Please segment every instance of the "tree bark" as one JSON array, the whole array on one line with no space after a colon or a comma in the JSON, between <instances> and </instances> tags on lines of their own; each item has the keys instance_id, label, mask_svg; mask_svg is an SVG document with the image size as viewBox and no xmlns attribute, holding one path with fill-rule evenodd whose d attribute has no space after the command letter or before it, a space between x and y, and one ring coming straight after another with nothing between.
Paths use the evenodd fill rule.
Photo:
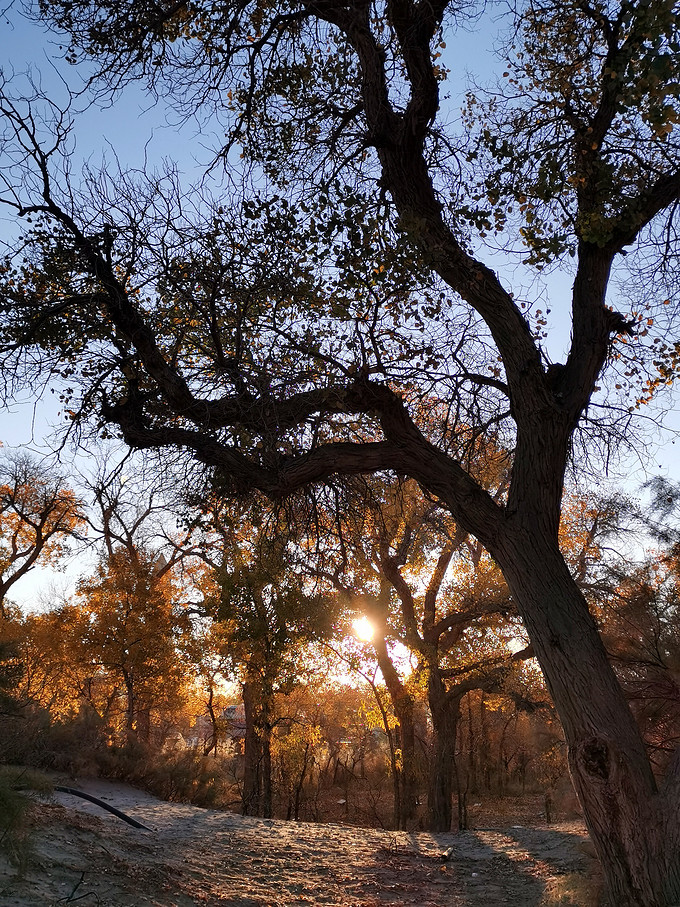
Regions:
<instances>
[{"instance_id":1,"label":"tree bark","mask_svg":"<svg viewBox=\"0 0 680 907\"><path fill-rule=\"evenodd\" d=\"M547 684L560 715L569 749L569 762L572 779L584 811L587 825L605 872L611 902L628 907L667 907L680 902L680 826L677 809L670 809L653 776L643 741L610 663L585 599L571 576L555 541L548 539L538 530L515 526L499 540L496 555L526 625Z\"/></svg>"},{"instance_id":2,"label":"tree bark","mask_svg":"<svg viewBox=\"0 0 680 907\"><path fill-rule=\"evenodd\" d=\"M214 756L217 756L219 737L219 730L218 721L214 705L214 691L211 680L208 697L206 705L211 724L211 735L209 740L204 742L203 752L204 756L208 756L212 752Z\"/></svg>"},{"instance_id":3,"label":"tree bark","mask_svg":"<svg viewBox=\"0 0 680 907\"><path fill-rule=\"evenodd\" d=\"M250 680L246 680L242 686L245 717L244 776L242 798L242 815L258 816L260 812L261 786L261 778L260 774L262 757L261 743L257 728L257 714L258 708L256 684Z\"/></svg>"},{"instance_id":4,"label":"tree bark","mask_svg":"<svg viewBox=\"0 0 680 907\"><path fill-rule=\"evenodd\" d=\"M244 777L242 799L242 814L270 818L272 813L271 727L270 716L270 704L262 691L259 679L245 679L242 685L246 726L244 760Z\"/></svg>"},{"instance_id":5,"label":"tree bark","mask_svg":"<svg viewBox=\"0 0 680 907\"><path fill-rule=\"evenodd\" d=\"M295 784L294 795L294 817L295 821L299 821L300 809L302 794L303 789L308 767L310 745L308 742L305 746L302 768Z\"/></svg>"},{"instance_id":6,"label":"tree bark","mask_svg":"<svg viewBox=\"0 0 680 907\"><path fill-rule=\"evenodd\" d=\"M136 703L134 679L131 671L123 667L122 673L125 689L126 700L125 719L125 726L126 740L129 744L134 740L135 736L134 728L135 722L135 707Z\"/></svg>"},{"instance_id":7,"label":"tree bark","mask_svg":"<svg viewBox=\"0 0 680 907\"><path fill-rule=\"evenodd\" d=\"M452 806L455 776L455 748L460 705L460 697L448 695L441 680L434 672L430 671L428 682L428 698L433 726L433 736L428 795L428 804L427 827L431 832L449 832L452 822Z\"/></svg>"},{"instance_id":8,"label":"tree bark","mask_svg":"<svg viewBox=\"0 0 680 907\"><path fill-rule=\"evenodd\" d=\"M271 725L269 704L266 700L262 705L260 720L261 750L262 754L261 767L261 817L272 818L272 773L271 750Z\"/></svg>"}]
</instances>

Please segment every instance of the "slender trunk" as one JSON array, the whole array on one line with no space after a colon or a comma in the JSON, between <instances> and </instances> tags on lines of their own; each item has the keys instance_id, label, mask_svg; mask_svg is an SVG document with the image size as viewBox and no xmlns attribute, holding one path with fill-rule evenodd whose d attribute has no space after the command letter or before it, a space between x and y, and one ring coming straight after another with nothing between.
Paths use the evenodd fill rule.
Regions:
<instances>
[{"instance_id":1,"label":"slender trunk","mask_svg":"<svg viewBox=\"0 0 680 907\"><path fill-rule=\"evenodd\" d=\"M390 753L390 764L392 773L393 787L393 825L395 829L402 829L402 806L401 802L402 788L401 766L397 757L397 752L400 747L399 728L395 728L393 733L388 725L387 731Z\"/></svg>"},{"instance_id":2,"label":"slender trunk","mask_svg":"<svg viewBox=\"0 0 680 907\"><path fill-rule=\"evenodd\" d=\"M134 739L135 707L135 688L133 674L127 669L123 667L122 672L126 695L125 726L126 742L130 742Z\"/></svg>"},{"instance_id":3,"label":"slender trunk","mask_svg":"<svg viewBox=\"0 0 680 907\"><path fill-rule=\"evenodd\" d=\"M390 658L384 638L377 635L373 643L379 665L389 694L393 709L399 723L400 759L396 758L399 782L397 828L406 829L409 822L415 818L417 795L416 749L413 699L403 684L393 663Z\"/></svg>"},{"instance_id":4,"label":"slender trunk","mask_svg":"<svg viewBox=\"0 0 680 907\"><path fill-rule=\"evenodd\" d=\"M306 743L305 747L302 767L295 786L294 797L294 817L295 821L299 821L300 805L305 778L307 773L310 744Z\"/></svg>"},{"instance_id":5,"label":"slender trunk","mask_svg":"<svg viewBox=\"0 0 680 907\"><path fill-rule=\"evenodd\" d=\"M272 774L271 751L271 741L272 731L270 711L270 704L266 699L262 704L260 720L261 750L262 755L261 764L261 817L272 818Z\"/></svg>"},{"instance_id":6,"label":"slender trunk","mask_svg":"<svg viewBox=\"0 0 680 907\"><path fill-rule=\"evenodd\" d=\"M481 773L482 784L485 790L489 791L491 788L491 780L492 772L490 762L490 746L488 728L488 724L486 714L486 702L484 689L480 691L479 706L480 725L479 736L479 758Z\"/></svg>"},{"instance_id":7,"label":"slender trunk","mask_svg":"<svg viewBox=\"0 0 680 907\"><path fill-rule=\"evenodd\" d=\"M461 778L461 773L457 761L454 755L454 772L457 796L458 816L458 831L468 830L467 795L467 790L469 782L469 777L464 789ZM461 726L459 721L457 732L461 734Z\"/></svg>"},{"instance_id":8,"label":"slender trunk","mask_svg":"<svg viewBox=\"0 0 680 907\"><path fill-rule=\"evenodd\" d=\"M478 791L477 774L477 765L476 750L474 736L473 713L472 709L471 694L470 691L467 695L468 738L468 765L469 781L472 792L476 793Z\"/></svg>"},{"instance_id":9,"label":"slender trunk","mask_svg":"<svg viewBox=\"0 0 680 907\"><path fill-rule=\"evenodd\" d=\"M214 691L211 683L208 696L208 700L206 704L211 724L211 735L209 741L204 743L203 751L205 756L209 755L212 751L216 757L219 737L218 730L218 721L214 706Z\"/></svg>"},{"instance_id":10,"label":"slender trunk","mask_svg":"<svg viewBox=\"0 0 680 907\"><path fill-rule=\"evenodd\" d=\"M245 718L244 773L242 800L242 815L260 815L261 783L260 769L262 758L261 742L257 727L258 709L257 683L248 679L242 684Z\"/></svg>"},{"instance_id":11,"label":"slender trunk","mask_svg":"<svg viewBox=\"0 0 680 907\"><path fill-rule=\"evenodd\" d=\"M561 720L569 748L569 764L574 785L582 805L589 831L602 862L612 902L623 907L665 907L680 903L680 831L677 809L669 809L657 789L643 741L606 654L592 616L557 547L539 531L514 528L500 539L495 552L524 621Z\"/></svg>"}]
</instances>

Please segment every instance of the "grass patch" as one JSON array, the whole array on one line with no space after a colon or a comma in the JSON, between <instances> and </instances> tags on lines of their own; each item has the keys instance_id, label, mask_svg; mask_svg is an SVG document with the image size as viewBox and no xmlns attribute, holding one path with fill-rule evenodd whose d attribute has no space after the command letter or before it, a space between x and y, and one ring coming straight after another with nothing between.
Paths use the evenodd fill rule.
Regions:
<instances>
[{"instance_id":1,"label":"grass patch","mask_svg":"<svg viewBox=\"0 0 680 907\"><path fill-rule=\"evenodd\" d=\"M594 872L585 872L581 873L568 873L558 878L549 881L541 901L541 907L583 907L596 907L601 903L602 889L601 881Z\"/></svg>"}]
</instances>

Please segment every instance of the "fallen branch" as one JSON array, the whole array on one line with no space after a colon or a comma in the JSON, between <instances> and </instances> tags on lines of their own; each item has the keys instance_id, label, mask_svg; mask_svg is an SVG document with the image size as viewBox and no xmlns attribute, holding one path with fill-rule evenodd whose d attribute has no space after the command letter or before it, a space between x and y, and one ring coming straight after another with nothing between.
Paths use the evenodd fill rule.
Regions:
<instances>
[{"instance_id":1,"label":"fallen branch","mask_svg":"<svg viewBox=\"0 0 680 907\"><path fill-rule=\"evenodd\" d=\"M55 786L54 790L73 795L89 801L102 808L110 812L133 827L138 829L152 831L148 827L98 798L86 793L72 788L60 786Z\"/></svg>"}]
</instances>

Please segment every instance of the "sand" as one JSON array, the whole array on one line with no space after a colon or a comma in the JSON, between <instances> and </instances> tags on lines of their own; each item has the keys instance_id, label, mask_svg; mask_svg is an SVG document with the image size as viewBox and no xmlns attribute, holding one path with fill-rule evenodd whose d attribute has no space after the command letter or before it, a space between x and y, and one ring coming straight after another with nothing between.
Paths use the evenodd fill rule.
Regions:
<instances>
[{"instance_id":1,"label":"sand","mask_svg":"<svg viewBox=\"0 0 680 907\"><path fill-rule=\"evenodd\" d=\"M149 830L137 830L94 805L62 792L36 807L35 852L23 879L5 859L0 860L0 906L5 907L46 907L69 904L81 907L188 907L192 905L229 905L233 907L281 907L291 905L336 905L340 907L383 907L389 905L428 907L487 907L593 903L595 883L583 827L578 823L532 828L520 826L480 829L454 834L392 832L344 826L263 820L163 801L127 785L98 780L60 782L95 795L148 826ZM446 862L441 855L451 846L454 850Z\"/></svg>"}]
</instances>

